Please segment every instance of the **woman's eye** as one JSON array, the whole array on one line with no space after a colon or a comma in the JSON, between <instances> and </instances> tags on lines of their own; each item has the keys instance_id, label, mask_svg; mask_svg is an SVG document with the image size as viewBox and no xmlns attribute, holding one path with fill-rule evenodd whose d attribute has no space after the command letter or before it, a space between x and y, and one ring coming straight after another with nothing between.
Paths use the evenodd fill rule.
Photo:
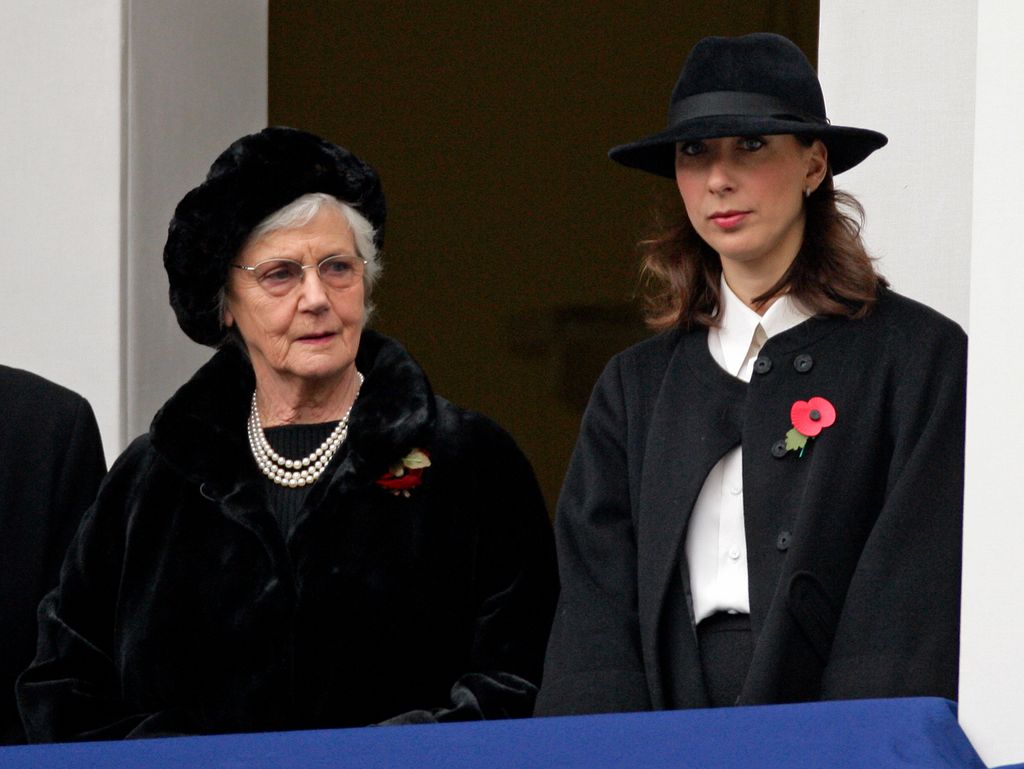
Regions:
<instances>
[{"instance_id":1,"label":"woman's eye","mask_svg":"<svg viewBox=\"0 0 1024 769\"><path fill-rule=\"evenodd\" d=\"M703 142L697 141L692 141L690 142L684 142L679 144L679 154L686 156L695 156L705 152L705 146Z\"/></svg>"},{"instance_id":2,"label":"woman's eye","mask_svg":"<svg viewBox=\"0 0 1024 769\"><path fill-rule=\"evenodd\" d=\"M258 278L261 282L268 283L284 283L292 280L297 271L295 267L286 264L270 265L258 274Z\"/></svg>"},{"instance_id":3,"label":"woman's eye","mask_svg":"<svg viewBox=\"0 0 1024 769\"><path fill-rule=\"evenodd\" d=\"M740 140L740 146L743 150L750 151L756 151L764 147L766 143L765 140L759 137L745 137Z\"/></svg>"},{"instance_id":4,"label":"woman's eye","mask_svg":"<svg viewBox=\"0 0 1024 769\"><path fill-rule=\"evenodd\" d=\"M334 275L342 275L348 273L353 269L352 265L349 261L341 259L333 259L324 263L321 267L321 272Z\"/></svg>"}]
</instances>

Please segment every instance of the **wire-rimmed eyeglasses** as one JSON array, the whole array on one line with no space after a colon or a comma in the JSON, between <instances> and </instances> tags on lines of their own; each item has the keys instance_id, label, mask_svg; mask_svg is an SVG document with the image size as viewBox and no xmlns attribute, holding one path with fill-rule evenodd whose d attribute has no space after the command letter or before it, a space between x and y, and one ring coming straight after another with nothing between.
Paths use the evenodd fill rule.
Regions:
<instances>
[{"instance_id":1,"label":"wire-rimmed eyeglasses","mask_svg":"<svg viewBox=\"0 0 1024 769\"><path fill-rule=\"evenodd\" d=\"M264 290L274 296L282 296L291 292L300 284L305 270L315 268L320 279L325 286L335 289L345 289L354 285L362 279L366 263L365 259L348 255L331 255L315 264L304 265L296 260L284 258L277 258L262 261L252 266L232 264L235 268L249 272Z\"/></svg>"}]
</instances>

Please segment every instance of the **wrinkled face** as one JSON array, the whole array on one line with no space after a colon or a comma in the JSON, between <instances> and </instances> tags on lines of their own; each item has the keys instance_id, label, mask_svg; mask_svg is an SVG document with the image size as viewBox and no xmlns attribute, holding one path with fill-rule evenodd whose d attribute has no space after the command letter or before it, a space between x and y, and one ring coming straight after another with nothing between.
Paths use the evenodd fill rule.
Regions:
<instances>
[{"instance_id":1,"label":"wrinkled face","mask_svg":"<svg viewBox=\"0 0 1024 769\"><path fill-rule=\"evenodd\" d=\"M298 286L284 296L273 296L247 271L230 269L227 283L224 319L225 325L237 328L248 350L258 382L265 385L275 378L278 384L294 384L298 380L320 380L339 379L354 362L364 321L364 288L361 280L342 290L324 285L315 268L305 270ZM288 258L306 265L313 265L332 255L358 255L352 232L343 214L332 206L325 206L304 226L273 231L243 247L234 264L252 266L269 259Z\"/></svg>"},{"instance_id":2,"label":"wrinkled face","mask_svg":"<svg viewBox=\"0 0 1024 769\"><path fill-rule=\"evenodd\" d=\"M676 155L676 181L689 219L697 232L721 257L725 269L729 260L765 267L781 275L796 256L803 239L805 189L815 190L824 178L827 168L827 151L819 140L806 147L791 135L718 138L678 143Z\"/></svg>"}]
</instances>

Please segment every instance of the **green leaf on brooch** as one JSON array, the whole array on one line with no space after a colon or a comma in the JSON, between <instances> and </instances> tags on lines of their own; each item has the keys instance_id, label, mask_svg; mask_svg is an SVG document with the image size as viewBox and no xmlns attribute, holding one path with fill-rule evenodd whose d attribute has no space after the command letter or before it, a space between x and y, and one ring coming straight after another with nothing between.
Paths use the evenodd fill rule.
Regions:
<instances>
[{"instance_id":1,"label":"green leaf on brooch","mask_svg":"<svg viewBox=\"0 0 1024 769\"><path fill-rule=\"evenodd\" d=\"M418 449L413 449L407 456L403 458L402 463L406 468L415 469L429 467L431 464L430 460L426 453Z\"/></svg>"},{"instance_id":2,"label":"green leaf on brooch","mask_svg":"<svg viewBox=\"0 0 1024 769\"><path fill-rule=\"evenodd\" d=\"M786 434L785 444L788 451L801 451L805 448L808 438L794 428L789 430Z\"/></svg>"}]
</instances>

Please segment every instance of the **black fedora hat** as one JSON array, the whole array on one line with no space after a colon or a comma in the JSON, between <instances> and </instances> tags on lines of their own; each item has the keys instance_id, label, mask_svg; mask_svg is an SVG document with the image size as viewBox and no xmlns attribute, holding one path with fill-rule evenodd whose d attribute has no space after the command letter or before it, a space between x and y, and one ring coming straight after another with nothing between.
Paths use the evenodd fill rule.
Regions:
<instances>
[{"instance_id":1,"label":"black fedora hat","mask_svg":"<svg viewBox=\"0 0 1024 769\"><path fill-rule=\"evenodd\" d=\"M781 134L804 134L821 139L828 149L830 166L833 174L838 174L856 165L889 141L883 134L867 129L831 125L828 120L820 84L815 71L800 49L787 38L772 33L756 33L738 37L707 37L698 42L687 58L670 100L667 129L632 143L614 147L608 155L620 164L670 178L675 177L675 146L677 142L721 137Z\"/></svg>"},{"instance_id":2,"label":"black fedora hat","mask_svg":"<svg viewBox=\"0 0 1024 769\"><path fill-rule=\"evenodd\" d=\"M288 127L269 127L257 133L241 137L221 153L213 163L204 182L187 193L178 204L169 225L163 258L168 277L170 302L182 330L197 343L215 346L225 338L218 297L226 282L229 265L253 229L268 216L306 193L325 192L357 209L375 229L375 246L382 247L387 210L378 172L351 152L316 135Z\"/></svg>"}]
</instances>

